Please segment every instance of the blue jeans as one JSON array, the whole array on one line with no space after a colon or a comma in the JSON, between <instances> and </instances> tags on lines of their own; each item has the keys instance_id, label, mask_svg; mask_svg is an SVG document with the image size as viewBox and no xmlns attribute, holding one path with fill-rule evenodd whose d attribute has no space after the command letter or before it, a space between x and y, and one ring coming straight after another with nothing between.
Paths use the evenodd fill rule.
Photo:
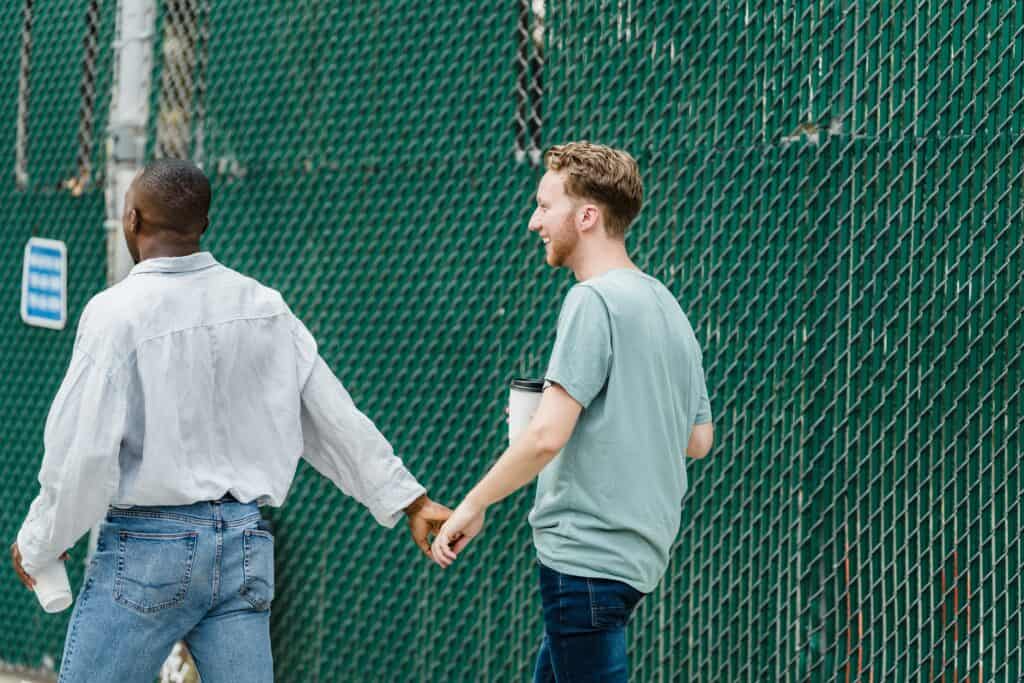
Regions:
<instances>
[{"instance_id":1,"label":"blue jeans","mask_svg":"<svg viewBox=\"0 0 1024 683\"><path fill-rule=\"evenodd\" d=\"M204 683L272 682L273 671L269 631L270 605L274 595L273 540L255 505L226 500L171 507L111 508L100 530L96 553L87 571L67 630L59 683L99 682L136 683L153 681L176 641L185 639Z\"/></svg>"},{"instance_id":2,"label":"blue jeans","mask_svg":"<svg viewBox=\"0 0 1024 683\"><path fill-rule=\"evenodd\" d=\"M543 565L538 565L545 631L534 674L534 683L617 683L629 681L629 665L626 647L626 626L634 609L644 594L624 583L612 580L572 576L560 573Z\"/></svg>"}]
</instances>

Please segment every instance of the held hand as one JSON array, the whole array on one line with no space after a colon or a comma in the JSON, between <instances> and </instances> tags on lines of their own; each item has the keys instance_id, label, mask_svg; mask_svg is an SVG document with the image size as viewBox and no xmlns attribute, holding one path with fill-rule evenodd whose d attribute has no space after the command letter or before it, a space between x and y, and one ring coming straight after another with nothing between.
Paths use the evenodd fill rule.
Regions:
<instances>
[{"instance_id":1,"label":"held hand","mask_svg":"<svg viewBox=\"0 0 1024 683\"><path fill-rule=\"evenodd\" d=\"M479 534L482 529L485 518L485 509L476 506L467 501L463 501L456 509L437 535L432 546L433 558L442 568L446 568L454 562L458 554L474 538Z\"/></svg>"},{"instance_id":2,"label":"held hand","mask_svg":"<svg viewBox=\"0 0 1024 683\"><path fill-rule=\"evenodd\" d=\"M438 534L442 524L451 516L452 512L449 508L433 501L424 494L418 498L405 510L411 535L415 543L428 558L433 559L430 545L429 536Z\"/></svg>"},{"instance_id":3,"label":"held hand","mask_svg":"<svg viewBox=\"0 0 1024 683\"><path fill-rule=\"evenodd\" d=\"M22 565L22 557L17 543L13 543L10 548L12 563L15 571L23 585L29 590L34 590L35 581L24 569ZM63 552L59 559L65 562L69 557L68 552Z\"/></svg>"}]
</instances>

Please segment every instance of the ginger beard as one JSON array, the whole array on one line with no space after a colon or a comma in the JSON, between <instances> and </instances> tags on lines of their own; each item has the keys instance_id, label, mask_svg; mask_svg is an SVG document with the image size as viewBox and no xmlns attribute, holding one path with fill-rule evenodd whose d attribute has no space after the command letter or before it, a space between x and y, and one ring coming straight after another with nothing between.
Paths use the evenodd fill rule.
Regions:
<instances>
[{"instance_id":1,"label":"ginger beard","mask_svg":"<svg viewBox=\"0 0 1024 683\"><path fill-rule=\"evenodd\" d=\"M547 263L552 267L560 267L564 265L575 249L579 239L575 226L573 213L570 213L555 230L546 231L545 254Z\"/></svg>"}]
</instances>

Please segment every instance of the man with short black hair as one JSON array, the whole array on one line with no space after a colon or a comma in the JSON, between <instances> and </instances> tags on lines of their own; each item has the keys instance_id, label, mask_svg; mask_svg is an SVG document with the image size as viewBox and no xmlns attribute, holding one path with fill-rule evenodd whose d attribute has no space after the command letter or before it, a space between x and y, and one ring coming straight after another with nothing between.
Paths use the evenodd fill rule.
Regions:
<instances>
[{"instance_id":1,"label":"man with short black hair","mask_svg":"<svg viewBox=\"0 0 1024 683\"><path fill-rule=\"evenodd\" d=\"M445 568L482 528L486 508L539 476L535 502L530 518L538 558L545 631L535 670L535 681L628 681L625 627L636 604L660 582L679 528L681 501L687 489L684 455L703 458L712 446L713 430L700 348L690 323L665 285L639 270L626 253L625 233L642 206L643 189L635 159L624 151L585 142L554 146L545 153L546 171L539 184L529 230L541 236L548 266L570 268L578 281L563 302L541 402L532 421L458 507L434 540L434 559Z\"/></svg>"},{"instance_id":2,"label":"man with short black hair","mask_svg":"<svg viewBox=\"0 0 1024 683\"><path fill-rule=\"evenodd\" d=\"M406 514L415 543L429 557L428 531L437 529L451 511L433 502L319 356L315 340L277 292L222 265L198 246L209 222L211 186L201 170L187 161L155 160L135 179L126 197L122 229L136 265L123 281L94 296L81 315L70 366L47 418L41 488L11 550L14 567L27 587L33 587L32 574L57 558L102 518L96 553L88 569L69 624L60 672L60 682L152 681L176 640L186 640L204 683L273 681L268 615L274 594L274 541L257 505L282 505L301 457L367 508L380 524L391 527Z\"/></svg>"}]
</instances>

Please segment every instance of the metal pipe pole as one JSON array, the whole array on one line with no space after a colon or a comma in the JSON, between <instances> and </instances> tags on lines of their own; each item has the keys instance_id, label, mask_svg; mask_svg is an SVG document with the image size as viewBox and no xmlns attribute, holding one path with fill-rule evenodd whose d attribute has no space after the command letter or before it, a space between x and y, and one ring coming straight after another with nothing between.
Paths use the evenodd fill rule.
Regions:
<instances>
[{"instance_id":1,"label":"metal pipe pole","mask_svg":"<svg viewBox=\"0 0 1024 683\"><path fill-rule=\"evenodd\" d=\"M134 177L143 166L148 122L156 10L156 0L118 0L116 31L113 46L113 82L107 140L107 159L105 195L106 205L105 227L107 262L107 286L115 284L125 277L134 265L124 238L121 220L126 192ZM86 564L90 562L96 548L98 525L90 533Z\"/></svg>"},{"instance_id":2,"label":"metal pipe pole","mask_svg":"<svg viewBox=\"0 0 1024 683\"><path fill-rule=\"evenodd\" d=\"M106 202L107 255L108 259L107 276L108 285L114 284L127 275L133 264L124 241L121 225L125 193L138 171L143 167L149 114L156 10L156 0L119 0L117 12L117 31L114 44L114 77L107 144Z\"/></svg>"}]
</instances>

